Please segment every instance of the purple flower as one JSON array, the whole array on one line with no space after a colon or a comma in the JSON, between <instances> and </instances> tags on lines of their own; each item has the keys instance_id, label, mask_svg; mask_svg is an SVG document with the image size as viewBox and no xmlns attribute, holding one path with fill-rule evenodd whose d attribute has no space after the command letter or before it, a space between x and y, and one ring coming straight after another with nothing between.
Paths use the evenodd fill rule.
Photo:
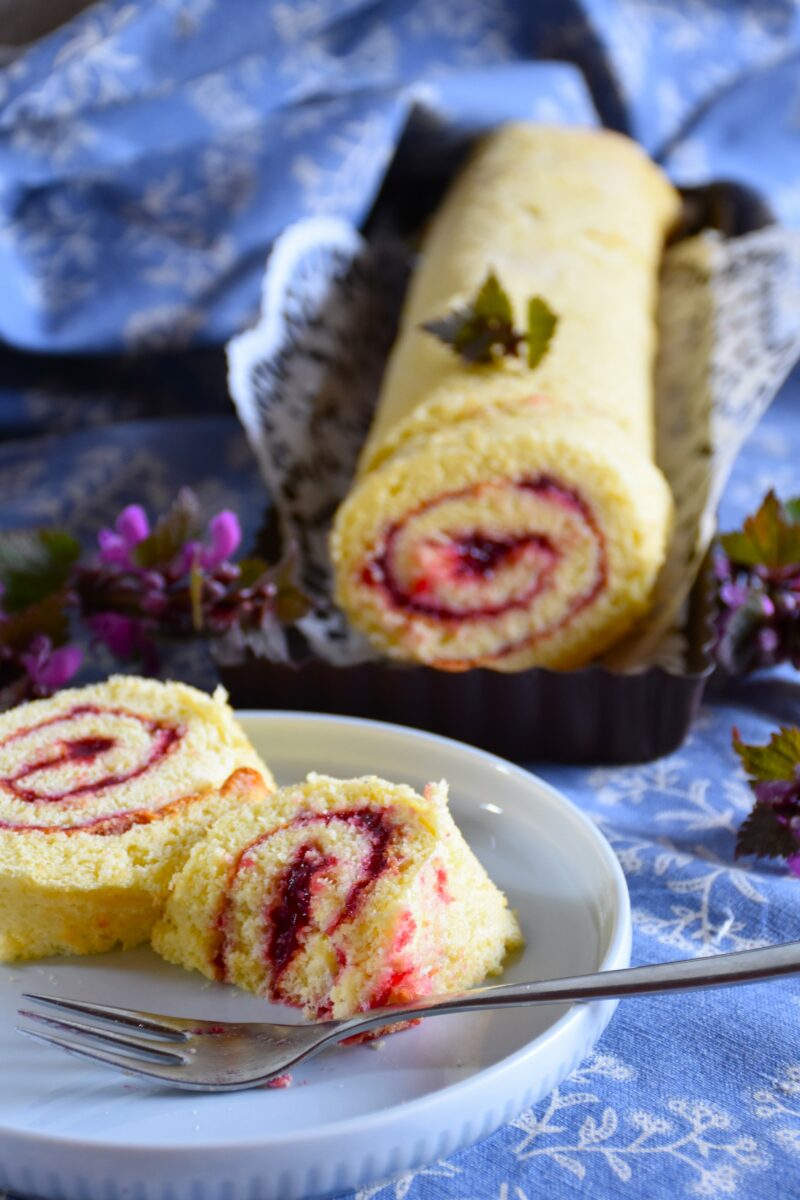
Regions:
<instances>
[{"instance_id":1,"label":"purple flower","mask_svg":"<svg viewBox=\"0 0 800 1200\"><path fill-rule=\"evenodd\" d=\"M158 659L154 643L140 620L109 611L95 614L86 619L96 639L104 643L115 656L125 660L141 657L148 673L157 671Z\"/></svg>"},{"instance_id":2,"label":"purple flower","mask_svg":"<svg viewBox=\"0 0 800 1200\"><path fill-rule=\"evenodd\" d=\"M757 645L762 659L766 666L770 664L776 656L780 646L780 638L778 632L774 629L766 626L757 633Z\"/></svg>"},{"instance_id":3,"label":"purple flower","mask_svg":"<svg viewBox=\"0 0 800 1200\"><path fill-rule=\"evenodd\" d=\"M797 878L800 878L800 849L798 852L788 857L786 861L790 874Z\"/></svg>"},{"instance_id":4,"label":"purple flower","mask_svg":"<svg viewBox=\"0 0 800 1200\"><path fill-rule=\"evenodd\" d=\"M140 505L128 505L119 515L116 521L114 530L103 528L98 532L98 542L100 549L100 558L103 563L110 565L114 564L129 568L133 567L131 551L150 534L150 527L146 512Z\"/></svg>"},{"instance_id":5,"label":"purple flower","mask_svg":"<svg viewBox=\"0 0 800 1200\"><path fill-rule=\"evenodd\" d=\"M736 608L744 604L747 600L749 594L747 588L741 585L730 581L723 582L719 590L719 596L722 602L727 606L731 608Z\"/></svg>"},{"instance_id":6,"label":"purple flower","mask_svg":"<svg viewBox=\"0 0 800 1200\"><path fill-rule=\"evenodd\" d=\"M79 647L66 646L54 650L50 638L44 635L37 635L30 644L28 652L20 655L20 660L37 691L44 693L55 691L69 681L79 668L82 660L82 651Z\"/></svg>"},{"instance_id":7,"label":"purple flower","mask_svg":"<svg viewBox=\"0 0 800 1200\"><path fill-rule=\"evenodd\" d=\"M234 553L240 544L242 535L238 516L230 510L223 510L211 519L208 526L208 534L210 541L210 547L199 541L188 541L182 548L180 563L182 572L188 572L197 565L210 572L214 571Z\"/></svg>"},{"instance_id":8,"label":"purple flower","mask_svg":"<svg viewBox=\"0 0 800 1200\"><path fill-rule=\"evenodd\" d=\"M208 529L211 544L210 548L203 548L201 554L201 564L207 570L213 570L221 563L226 560L234 553L240 544L242 535L239 520L235 513L229 510L223 510L211 519Z\"/></svg>"},{"instance_id":9,"label":"purple flower","mask_svg":"<svg viewBox=\"0 0 800 1200\"><path fill-rule=\"evenodd\" d=\"M192 540L185 543L181 549L180 554L177 560L177 574L184 575L190 572L195 565L201 563L204 550L203 544L198 541Z\"/></svg>"},{"instance_id":10,"label":"purple flower","mask_svg":"<svg viewBox=\"0 0 800 1200\"><path fill-rule=\"evenodd\" d=\"M133 657L141 635L140 621L111 611L94 614L87 619L87 623L95 637L102 642L116 655L123 658Z\"/></svg>"}]
</instances>

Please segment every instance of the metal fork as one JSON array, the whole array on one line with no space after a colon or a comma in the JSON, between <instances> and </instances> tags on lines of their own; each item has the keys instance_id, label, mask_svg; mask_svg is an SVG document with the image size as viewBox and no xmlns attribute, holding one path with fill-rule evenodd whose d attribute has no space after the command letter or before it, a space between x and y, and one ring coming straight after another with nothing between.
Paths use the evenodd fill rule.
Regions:
<instances>
[{"instance_id":1,"label":"metal fork","mask_svg":"<svg viewBox=\"0 0 800 1200\"><path fill-rule=\"evenodd\" d=\"M192 1091L235 1091L268 1084L330 1046L393 1022L437 1015L560 1002L581 1002L748 983L800 972L800 941L766 948L544 981L483 987L465 993L421 998L408 1005L380 1008L345 1019L313 1024L218 1023L170 1016L27 993L24 999L60 1011L60 1018L20 1009L20 1016L50 1027L52 1034L17 1025L19 1033L132 1075ZM89 1021L70 1017L79 1013Z\"/></svg>"}]
</instances>

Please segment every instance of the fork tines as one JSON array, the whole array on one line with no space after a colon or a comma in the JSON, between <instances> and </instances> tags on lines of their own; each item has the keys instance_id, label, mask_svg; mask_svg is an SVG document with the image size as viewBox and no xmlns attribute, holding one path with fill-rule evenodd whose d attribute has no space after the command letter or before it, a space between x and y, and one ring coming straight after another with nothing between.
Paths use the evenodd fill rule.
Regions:
<instances>
[{"instance_id":1,"label":"fork tines","mask_svg":"<svg viewBox=\"0 0 800 1200\"><path fill-rule=\"evenodd\" d=\"M65 1015L59 1018L29 1009L18 1010L21 1017L47 1027L53 1033L17 1025L18 1032L35 1040L59 1047L67 1052L141 1075L149 1073L146 1064L154 1064L158 1078L163 1078L165 1069L184 1067L189 1059L177 1047L191 1038L185 1022L125 1009L25 992L24 999L56 1010ZM70 1013L78 1013L100 1023L96 1024L70 1017ZM133 1036L134 1029L140 1036Z\"/></svg>"}]
</instances>

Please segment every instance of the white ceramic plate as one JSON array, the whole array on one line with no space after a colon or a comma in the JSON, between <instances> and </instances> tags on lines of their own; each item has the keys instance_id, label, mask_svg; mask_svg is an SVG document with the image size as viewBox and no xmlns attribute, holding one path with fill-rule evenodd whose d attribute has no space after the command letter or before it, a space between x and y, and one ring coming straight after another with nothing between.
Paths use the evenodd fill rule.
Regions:
<instances>
[{"instance_id":1,"label":"white ceramic plate","mask_svg":"<svg viewBox=\"0 0 800 1200\"><path fill-rule=\"evenodd\" d=\"M23 1039L12 1031L21 991L33 990L201 1018L286 1020L287 1011L169 966L146 949L87 958L0 966L0 1188L54 1200L278 1200L342 1191L424 1165L488 1134L549 1091L589 1052L613 1013L613 1003L544 1007L433 1019L380 1045L330 1051L297 1072L292 1088L212 1095L160 1090ZM419 786L444 776L451 784L452 810L469 843L519 914L528 947L504 978L522 980L623 967L629 963L630 917L625 881L613 853L592 824L562 796L531 774L463 744L395 726L343 718L275 712L243 714L244 727L282 784L301 778L311 769L344 776L371 772Z\"/></svg>"}]
</instances>

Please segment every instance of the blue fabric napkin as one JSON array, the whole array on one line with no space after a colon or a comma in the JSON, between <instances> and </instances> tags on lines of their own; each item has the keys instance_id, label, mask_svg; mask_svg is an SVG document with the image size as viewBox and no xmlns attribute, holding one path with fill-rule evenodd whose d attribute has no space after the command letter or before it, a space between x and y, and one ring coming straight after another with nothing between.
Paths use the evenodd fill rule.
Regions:
<instances>
[{"instance_id":1,"label":"blue fabric napkin","mask_svg":"<svg viewBox=\"0 0 800 1200\"><path fill-rule=\"evenodd\" d=\"M225 393L221 342L254 317L265 256L274 234L293 219L319 212L366 219L412 116L425 113L425 127L461 134L513 117L606 124L632 132L684 184L731 178L759 189L782 221L800 224L800 8L790 0L541 0L301 0L165 0L158 4L116 0L95 6L0 70L0 337L0 523L7 527L63 521L88 539L128 501L161 510L182 483L194 486L209 509L235 507L252 533L264 502L262 485ZM359 1193L359 1200L532 1200L544 1197L800 1196L800 986L784 982L723 993L623 1003L594 1055L547 1100L485 1142L443 1163ZM735 830L751 802L729 743L734 722L746 739L765 739L775 722L800 721L800 689L793 674L781 672L749 681L708 702L686 746L663 763L609 771L545 767L542 772L598 821L621 858L632 891L635 962L718 952L800 937L800 885L775 864L733 863ZM724 498L721 524L730 528L773 486L785 497L798 490L800 375L795 375L742 456ZM195 652L182 651L170 670L205 687L213 682L212 666ZM136 360L108 356L138 350Z\"/></svg>"},{"instance_id":2,"label":"blue fabric napkin","mask_svg":"<svg viewBox=\"0 0 800 1200\"><path fill-rule=\"evenodd\" d=\"M681 0L667 5L638 0L552 0L532 5L519 0L318 0L292 4L246 0L170 0L157 4L113 0L95 6L12 62L0 77L0 337L17 346L54 352L221 342L254 315L264 254L278 229L302 215L329 211L359 222L369 210L414 107L424 106L452 124L474 127L513 117L563 121L602 121L633 133L683 181L732 176L763 186L783 220L800 219L796 114L800 12L792 0Z\"/></svg>"}]
</instances>

